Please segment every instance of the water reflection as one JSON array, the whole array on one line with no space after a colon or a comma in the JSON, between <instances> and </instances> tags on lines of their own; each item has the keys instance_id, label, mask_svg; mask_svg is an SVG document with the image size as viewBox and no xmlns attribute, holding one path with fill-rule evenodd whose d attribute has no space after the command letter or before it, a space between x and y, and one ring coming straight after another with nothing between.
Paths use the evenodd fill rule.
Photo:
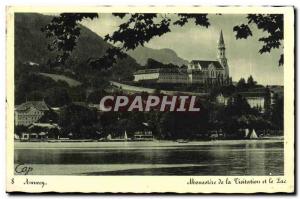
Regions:
<instances>
[{"instance_id":1,"label":"water reflection","mask_svg":"<svg viewBox=\"0 0 300 199\"><path fill-rule=\"evenodd\" d=\"M212 145L165 147L146 147L134 148L128 143L125 147L119 149L115 148L104 148L74 149L70 148L54 149L31 149L15 149L15 164L33 164L37 169L42 168L39 174L52 175L57 174L59 168L77 168L79 174L88 175L283 175L283 143L279 142L275 143L250 143L235 145ZM56 170L51 170L51 165L55 165ZM89 164L92 169L87 169ZM71 174L66 171L65 174ZM82 169L78 166L81 165Z\"/></svg>"}]
</instances>

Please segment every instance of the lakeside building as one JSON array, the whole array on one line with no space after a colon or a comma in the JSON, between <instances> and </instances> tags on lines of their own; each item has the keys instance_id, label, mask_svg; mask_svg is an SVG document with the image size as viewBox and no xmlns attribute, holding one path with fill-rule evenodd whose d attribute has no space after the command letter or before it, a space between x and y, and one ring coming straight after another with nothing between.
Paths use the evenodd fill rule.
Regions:
<instances>
[{"instance_id":1,"label":"lakeside building","mask_svg":"<svg viewBox=\"0 0 300 199\"><path fill-rule=\"evenodd\" d=\"M246 99L251 108L256 108L264 112L265 108L265 92L240 92L239 95L240 95Z\"/></svg>"},{"instance_id":2,"label":"lakeside building","mask_svg":"<svg viewBox=\"0 0 300 199\"><path fill-rule=\"evenodd\" d=\"M140 132L135 132L134 135L133 140L136 141L153 141L154 139L152 132L153 131L138 131Z\"/></svg>"},{"instance_id":3,"label":"lakeside building","mask_svg":"<svg viewBox=\"0 0 300 199\"><path fill-rule=\"evenodd\" d=\"M28 126L33 123L38 121L39 119L43 117L46 111L49 111L49 108L44 101L28 101L26 102L16 106L15 109L15 125L17 126L19 125Z\"/></svg>"},{"instance_id":4,"label":"lakeside building","mask_svg":"<svg viewBox=\"0 0 300 199\"><path fill-rule=\"evenodd\" d=\"M49 137L49 133L52 129L56 129L58 132L60 129L61 128L57 125L59 124L49 123L32 123L32 124L28 126L28 130L26 132L22 132L21 135L21 139L22 141L37 140L47 140ZM34 131L34 129L39 129L38 131Z\"/></svg>"},{"instance_id":5,"label":"lakeside building","mask_svg":"<svg viewBox=\"0 0 300 199\"><path fill-rule=\"evenodd\" d=\"M249 91L245 92L240 92L236 93L236 94L241 96L246 99L251 108L256 108L260 110L263 112L265 111L266 107L265 107L268 94L267 92L269 92L270 101L270 105L272 105L275 103L275 99L277 96L282 97L283 97L283 86L279 86L273 85L275 86L268 86L266 87L270 90L269 91L264 88L257 88L249 89ZM230 98L234 99L230 96L221 93L216 96L216 102L223 105L227 105Z\"/></svg>"},{"instance_id":6,"label":"lakeside building","mask_svg":"<svg viewBox=\"0 0 300 199\"><path fill-rule=\"evenodd\" d=\"M193 60L189 63L187 68L165 68L149 69L139 70L134 73L134 82L145 81L153 81L159 83L183 83L192 84L196 83L201 84L214 84L227 85L231 83L231 79L229 75L229 68L226 57L225 52L225 45L222 30L220 36L218 43L217 60Z\"/></svg>"},{"instance_id":7,"label":"lakeside building","mask_svg":"<svg viewBox=\"0 0 300 199\"><path fill-rule=\"evenodd\" d=\"M143 130L135 132L133 138L134 141L153 141L154 139L154 137L152 131L149 127L149 124L147 123L142 123L143 127Z\"/></svg>"},{"instance_id":8,"label":"lakeside building","mask_svg":"<svg viewBox=\"0 0 300 199\"><path fill-rule=\"evenodd\" d=\"M266 93L264 92L240 92L236 94L243 96L242 97L246 99L251 108L256 108L260 110L262 111L260 112L264 112L265 108L265 99ZM225 105L225 106L228 105L228 102L231 97L232 96L226 96L221 93L216 97L216 101L217 103ZM232 99L234 99L233 97Z\"/></svg>"}]
</instances>

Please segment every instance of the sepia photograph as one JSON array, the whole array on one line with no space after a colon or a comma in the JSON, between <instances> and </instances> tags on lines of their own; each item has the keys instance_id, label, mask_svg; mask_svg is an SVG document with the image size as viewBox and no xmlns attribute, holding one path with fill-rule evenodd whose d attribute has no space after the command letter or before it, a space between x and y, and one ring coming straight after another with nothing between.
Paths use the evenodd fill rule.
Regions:
<instances>
[{"instance_id":1,"label":"sepia photograph","mask_svg":"<svg viewBox=\"0 0 300 199\"><path fill-rule=\"evenodd\" d=\"M293 191L294 117L294 101L293 8L289 7L257 9L258 11L223 12L222 7L207 10L202 8L166 10L162 9L132 9L102 8L88 11L55 9L15 9L7 13L11 26L8 49L9 68L12 79L8 79L10 88L9 115L7 133L11 139L8 169L12 172L6 182L12 187L17 180L25 189L16 186L10 190L38 189L45 190L49 184L46 179L51 176L66 179L70 176L99 178L125 176L130 179L151 177L158 180L162 177L185 177L182 181L185 186L209 185L226 183L236 187L244 185L270 186L272 191ZM231 192L256 192L255 188L249 190L245 187ZM182 192L175 188L170 192ZM45 180L36 180L35 175ZM286 26L290 28L287 34ZM275 187L282 186L282 190ZM217 188L217 192L224 192Z\"/></svg>"}]
</instances>

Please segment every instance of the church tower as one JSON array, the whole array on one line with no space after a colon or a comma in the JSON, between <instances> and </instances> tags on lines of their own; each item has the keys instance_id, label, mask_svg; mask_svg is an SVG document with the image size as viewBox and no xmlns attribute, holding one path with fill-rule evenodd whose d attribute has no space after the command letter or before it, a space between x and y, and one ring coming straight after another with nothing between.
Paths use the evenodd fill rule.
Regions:
<instances>
[{"instance_id":1,"label":"church tower","mask_svg":"<svg viewBox=\"0 0 300 199\"><path fill-rule=\"evenodd\" d=\"M221 30L219 39L218 44L218 51L217 56L218 60L224 68L225 70L225 78L229 78L229 70L227 62L227 59L225 55L225 44L224 42L222 30Z\"/></svg>"}]
</instances>

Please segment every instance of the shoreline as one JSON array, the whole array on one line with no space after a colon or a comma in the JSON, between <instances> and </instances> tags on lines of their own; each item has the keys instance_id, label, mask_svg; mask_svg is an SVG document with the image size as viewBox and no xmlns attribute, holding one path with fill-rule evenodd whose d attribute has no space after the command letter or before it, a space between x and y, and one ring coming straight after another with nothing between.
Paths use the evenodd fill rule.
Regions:
<instances>
[{"instance_id":1,"label":"shoreline","mask_svg":"<svg viewBox=\"0 0 300 199\"><path fill-rule=\"evenodd\" d=\"M228 145L252 144L257 144L274 143L283 142L283 139L258 139L254 140L223 140L201 141L192 141L185 143L180 143L173 141L150 141L128 142L97 142L93 141L89 142L24 142L14 141L14 149L72 149L104 149L102 148L111 149L118 149L122 148L133 149L141 147L147 148L164 147L172 147L193 146Z\"/></svg>"}]
</instances>

